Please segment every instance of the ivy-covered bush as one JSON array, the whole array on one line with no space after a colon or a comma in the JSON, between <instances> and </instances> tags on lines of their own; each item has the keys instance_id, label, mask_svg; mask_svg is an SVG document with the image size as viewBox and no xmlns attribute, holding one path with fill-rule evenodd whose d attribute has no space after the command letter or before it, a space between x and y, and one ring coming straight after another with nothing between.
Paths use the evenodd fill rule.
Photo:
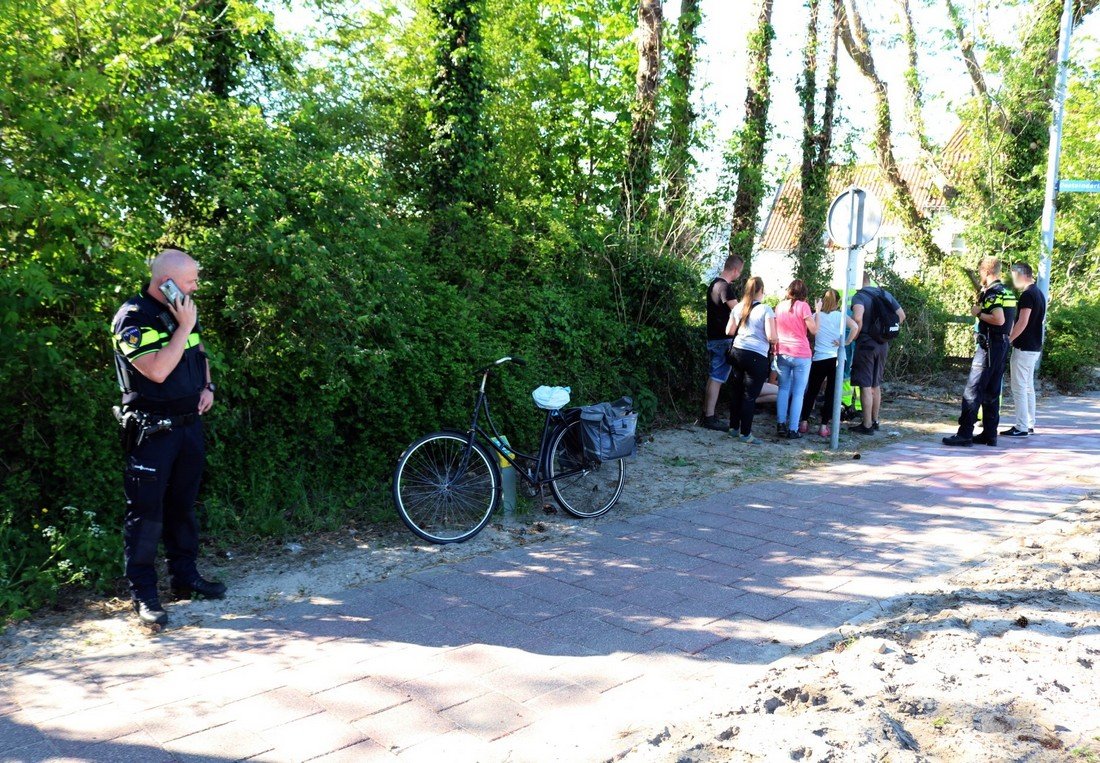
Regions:
<instances>
[{"instance_id":1,"label":"ivy-covered bush","mask_svg":"<svg viewBox=\"0 0 1100 763\"><path fill-rule=\"evenodd\" d=\"M1097 371L1100 366L1100 302L1095 299L1082 298L1071 302L1053 303L1048 313L1046 337L1043 354L1040 361L1040 375L1053 381L1064 391L1073 392L1094 387L1098 382Z\"/></svg>"}]
</instances>

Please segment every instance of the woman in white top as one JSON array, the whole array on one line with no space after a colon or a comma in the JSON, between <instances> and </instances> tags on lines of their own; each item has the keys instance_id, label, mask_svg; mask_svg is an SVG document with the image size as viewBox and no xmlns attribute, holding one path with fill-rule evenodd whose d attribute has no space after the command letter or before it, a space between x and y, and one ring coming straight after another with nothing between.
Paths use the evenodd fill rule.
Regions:
<instances>
[{"instance_id":1,"label":"woman in white top","mask_svg":"<svg viewBox=\"0 0 1100 763\"><path fill-rule=\"evenodd\" d=\"M800 431L808 431L809 416L812 411L823 382L826 386L819 435L828 438L831 434L828 424L832 420L835 389L835 381L838 352L841 344L841 332L847 327L845 345L851 343L857 324L851 317L843 316L839 308L839 297L835 289L828 289L816 305L816 317L818 328L815 339L809 379L802 405Z\"/></svg>"},{"instance_id":2,"label":"woman in white top","mask_svg":"<svg viewBox=\"0 0 1100 763\"><path fill-rule=\"evenodd\" d=\"M774 313L771 307L761 301L764 294L764 283L760 277L752 277L747 281L741 301L732 310L726 333L733 338L730 358L732 370L728 383L731 395L730 422L730 435L738 437L742 443L755 444L761 442L752 435L752 426L757 397L771 370L769 355L772 347L778 340Z\"/></svg>"}]
</instances>

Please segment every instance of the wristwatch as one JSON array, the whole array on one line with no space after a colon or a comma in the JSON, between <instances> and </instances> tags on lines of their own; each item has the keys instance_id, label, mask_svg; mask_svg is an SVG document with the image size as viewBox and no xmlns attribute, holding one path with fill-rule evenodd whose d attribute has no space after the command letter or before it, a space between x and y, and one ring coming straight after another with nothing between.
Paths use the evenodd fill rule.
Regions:
<instances>
[{"instance_id":1,"label":"wristwatch","mask_svg":"<svg viewBox=\"0 0 1100 763\"><path fill-rule=\"evenodd\" d=\"M205 385L204 389L205 389L213 393L214 392L216 391L216 385L212 382L210 382Z\"/></svg>"}]
</instances>

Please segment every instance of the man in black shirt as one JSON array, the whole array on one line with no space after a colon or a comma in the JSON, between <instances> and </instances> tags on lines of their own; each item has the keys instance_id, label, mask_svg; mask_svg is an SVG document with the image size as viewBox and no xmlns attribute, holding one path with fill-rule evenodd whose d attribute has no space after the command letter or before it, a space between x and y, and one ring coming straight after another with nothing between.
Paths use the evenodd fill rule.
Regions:
<instances>
[{"instance_id":1,"label":"man in black shirt","mask_svg":"<svg viewBox=\"0 0 1100 763\"><path fill-rule=\"evenodd\" d=\"M1000 260L994 257L985 257L978 266L982 286L977 303L971 309L976 320L976 346L969 377L964 392L957 434L942 439L944 445L969 447L974 444L997 445L1000 399L1009 345L1008 338L1015 322L1016 302L1015 294L1000 282L1001 266ZM973 435L980 408L983 430L978 436Z\"/></svg>"},{"instance_id":2,"label":"man in black shirt","mask_svg":"<svg viewBox=\"0 0 1100 763\"><path fill-rule=\"evenodd\" d=\"M1035 416L1035 372L1043 346L1045 316L1047 305L1046 297L1036 284L1031 266L1024 262L1017 262L1011 269L1015 288L1020 292L1017 309L1017 320L1009 336L1012 349L1010 365L1010 380L1016 415L1014 426L1000 434L1010 437L1025 437L1034 432Z\"/></svg>"},{"instance_id":3,"label":"man in black shirt","mask_svg":"<svg viewBox=\"0 0 1100 763\"><path fill-rule=\"evenodd\" d=\"M731 370L728 360L728 352L732 339L725 334L731 310L737 303L738 297L733 284L741 275L744 263L743 259L735 254L726 258L722 271L708 286L706 304L707 328L707 346L710 363L709 377L706 388L704 417L702 424L705 428L726 432L727 426L717 418L715 411L718 397L722 386L729 378Z\"/></svg>"}]
</instances>

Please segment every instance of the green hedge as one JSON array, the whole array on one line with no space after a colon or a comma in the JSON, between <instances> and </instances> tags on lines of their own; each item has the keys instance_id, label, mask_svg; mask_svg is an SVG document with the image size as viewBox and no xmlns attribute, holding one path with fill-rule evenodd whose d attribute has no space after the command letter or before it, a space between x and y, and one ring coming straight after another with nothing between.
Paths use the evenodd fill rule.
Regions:
<instances>
[{"instance_id":1,"label":"green hedge","mask_svg":"<svg viewBox=\"0 0 1100 763\"><path fill-rule=\"evenodd\" d=\"M1053 303L1048 313L1046 337L1043 356L1040 361L1040 375L1054 382L1064 391L1076 392L1095 387L1097 381L1096 370L1100 365L1100 299L1082 297L1072 302Z\"/></svg>"}]
</instances>

